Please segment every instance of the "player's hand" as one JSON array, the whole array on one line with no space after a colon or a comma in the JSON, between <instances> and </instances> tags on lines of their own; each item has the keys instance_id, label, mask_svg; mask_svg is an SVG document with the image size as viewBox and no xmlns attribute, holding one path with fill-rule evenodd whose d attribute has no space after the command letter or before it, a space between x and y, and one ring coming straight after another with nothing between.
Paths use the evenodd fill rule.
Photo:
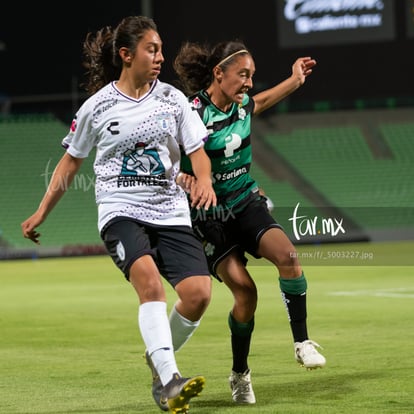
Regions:
<instances>
[{"instance_id":1,"label":"player's hand","mask_svg":"<svg viewBox=\"0 0 414 414\"><path fill-rule=\"evenodd\" d=\"M203 208L206 210L208 210L210 206L217 206L217 200L216 195L213 189L211 179L202 180L198 179L195 179L191 187L190 195L191 203L191 207L198 209Z\"/></svg>"},{"instance_id":2,"label":"player's hand","mask_svg":"<svg viewBox=\"0 0 414 414\"><path fill-rule=\"evenodd\" d=\"M35 213L21 224L22 232L24 237L31 240L36 244L40 244L39 238L41 235L36 229L43 221L44 220L39 213Z\"/></svg>"},{"instance_id":3,"label":"player's hand","mask_svg":"<svg viewBox=\"0 0 414 414\"><path fill-rule=\"evenodd\" d=\"M181 172L177 175L176 182L177 184L181 186L186 193L190 194L192 186L196 183L196 178L192 175Z\"/></svg>"},{"instance_id":4,"label":"player's hand","mask_svg":"<svg viewBox=\"0 0 414 414\"><path fill-rule=\"evenodd\" d=\"M299 81L300 85L302 85L305 81L306 77L310 75L312 73L312 69L316 64L316 60L311 58L312 57L301 57L296 60L292 66L292 76L296 77Z\"/></svg>"}]
</instances>

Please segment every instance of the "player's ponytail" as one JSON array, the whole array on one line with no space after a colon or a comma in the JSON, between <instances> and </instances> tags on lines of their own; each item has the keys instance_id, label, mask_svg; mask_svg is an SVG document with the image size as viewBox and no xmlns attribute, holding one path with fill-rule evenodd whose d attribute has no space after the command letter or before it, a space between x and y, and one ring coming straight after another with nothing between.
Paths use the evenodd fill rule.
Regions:
<instances>
[{"instance_id":1,"label":"player's ponytail","mask_svg":"<svg viewBox=\"0 0 414 414\"><path fill-rule=\"evenodd\" d=\"M94 33L90 32L87 35L83 45L84 58L83 65L86 69L86 82L82 85L89 94L93 94L111 81L118 79L122 69L120 62L117 62L113 53L113 31L111 27L107 26Z\"/></svg>"}]
</instances>

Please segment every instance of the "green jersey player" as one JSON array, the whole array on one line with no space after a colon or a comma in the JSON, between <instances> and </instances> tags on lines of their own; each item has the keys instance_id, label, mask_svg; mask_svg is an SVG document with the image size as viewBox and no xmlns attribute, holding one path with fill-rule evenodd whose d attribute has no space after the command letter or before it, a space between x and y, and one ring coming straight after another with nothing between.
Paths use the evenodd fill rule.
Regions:
<instances>
[{"instance_id":1,"label":"green jersey player","mask_svg":"<svg viewBox=\"0 0 414 414\"><path fill-rule=\"evenodd\" d=\"M246 252L257 258L266 258L277 267L281 293L288 315L294 342L294 354L297 361L306 368L311 369L324 366L327 360L317 351L318 344L308 338L306 297L307 283L293 245L283 230L270 213L266 201L257 184L250 174L250 167L252 159L251 138L251 117L274 105L302 85L316 63L311 57L300 57L293 63L291 76L277 85L250 97L247 92L252 88L255 65L252 56L243 43L232 41L219 43L212 48L189 42L183 45L174 62L174 67L184 92L189 96L192 106L199 114L209 131L209 136L205 144L205 149L211 160L213 185L217 196L217 207L202 212L192 209L193 226L202 241L211 273L219 280L224 282L232 292L234 303L228 317L231 336L233 362L229 381L235 403L256 403L256 398L252 386L248 359L257 303L257 291L256 284L246 268ZM192 177L193 171L187 160L182 159L180 181L185 188L190 189L195 181Z\"/></svg>"}]
</instances>

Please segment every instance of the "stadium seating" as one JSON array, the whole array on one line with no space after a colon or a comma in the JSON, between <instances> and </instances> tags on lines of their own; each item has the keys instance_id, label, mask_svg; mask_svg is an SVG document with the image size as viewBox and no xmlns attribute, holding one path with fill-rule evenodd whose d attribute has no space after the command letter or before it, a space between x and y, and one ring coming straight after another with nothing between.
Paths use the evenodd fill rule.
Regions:
<instances>
[{"instance_id":1,"label":"stadium seating","mask_svg":"<svg viewBox=\"0 0 414 414\"><path fill-rule=\"evenodd\" d=\"M252 146L257 149L251 171L259 184L275 205L274 216L287 229L294 208L298 203L305 208L311 216L324 214L321 208L327 206L343 212L363 229L414 229L413 207L414 203L414 123L405 117L389 119L381 115L370 121L371 128L367 130L364 115L350 114L346 122L339 116L326 121L321 116L314 122L314 114L305 121L290 118L285 126L279 118L264 131L254 130L254 140L266 146ZM0 119L0 138L2 178L1 182L0 225L0 249L24 249L34 245L21 236L20 223L34 211L40 201L55 166L63 153L61 142L69 127L50 114L12 116ZM51 247L74 246L103 246L97 230L97 215L94 197L93 154L84 163L67 193L40 229L42 246ZM261 164L261 151L284 162L284 169L296 177L295 182L274 172L279 166Z\"/></svg>"},{"instance_id":2,"label":"stadium seating","mask_svg":"<svg viewBox=\"0 0 414 414\"><path fill-rule=\"evenodd\" d=\"M55 166L64 152L60 142L67 133L69 126L64 124L50 115L26 115L3 119L0 123L0 138L2 178L1 183L0 224L0 235L3 246L27 248L34 244L23 238L21 232L20 223L34 212L40 202ZM58 207L51 213L46 222L39 227L42 246L61 246L75 244L94 244L101 243L96 225L97 217L94 197L93 174L92 166L93 156L85 160L80 171L66 194L61 200Z\"/></svg>"},{"instance_id":3,"label":"stadium seating","mask_svg":"<svg viewBox=\"0 0 414 414\"><path fill-rule=\"evenodd\" d=\"M263 138L271 148L289 162L302 177L306 178L316 190L323 194L331 204L343 210L361 226L365 228L414 227L413 205L414 201L414 188L413 184L414 172L412 160L414 148L414 123L386 123L377 126L390 150L392 155L388 158L377 159L370 148L359 126L340 125L315 128L294 128L289 134L267 134Z\"/></svg>"}]
</instances>

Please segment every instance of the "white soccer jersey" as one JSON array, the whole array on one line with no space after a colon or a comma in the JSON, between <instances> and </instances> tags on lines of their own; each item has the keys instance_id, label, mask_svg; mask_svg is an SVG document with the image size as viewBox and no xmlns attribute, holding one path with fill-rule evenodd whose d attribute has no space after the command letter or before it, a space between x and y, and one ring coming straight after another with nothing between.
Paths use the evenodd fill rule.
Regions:
<instances>
[{"instance_id":1,"label":"white soccer jersey","mask_svg":"<svg viewBox=\"0 0 414 414\"><path fill-rule=\"evenodd\" d=\"M98 206L98 227L99 231L111 219L118 216L130 217L149 223L167 225L191 225L187 196L175 180L180 168L180 145L188 155L202 146L208 133L197 112L191 110L190 104L182 92L169 84L156 80L152 85L148 93L140 99L134 99L121 93L117 88L115 82L110 83L88 99L79 109L73 121L68 135L63 139L62 144L70 155L79 158L86 158L91 150L96 146L96 153L94 165L96 202Z\"/></svg>"}]
</instances>

